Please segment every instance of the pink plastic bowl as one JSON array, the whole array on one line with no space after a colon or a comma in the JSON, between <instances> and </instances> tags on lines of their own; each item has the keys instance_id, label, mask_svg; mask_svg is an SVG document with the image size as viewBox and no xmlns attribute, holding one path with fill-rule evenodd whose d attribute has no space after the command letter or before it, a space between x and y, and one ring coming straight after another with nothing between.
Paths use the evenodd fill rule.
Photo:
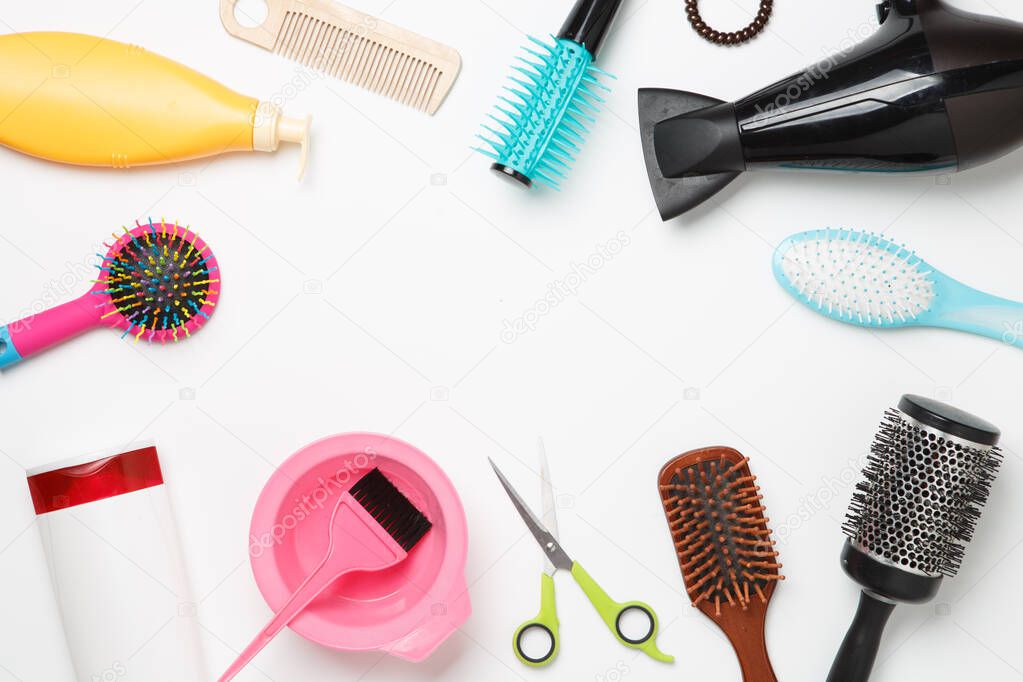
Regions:
<instances>
[{"instance_id":1,"label":"pink plastic bowl","mask_svg":"<svg viewBox=\"0 0 1023 682\"><path fill-rule=\"evenodd\" d=\"M390 569L373 573L357 573L342 577L290 624L290 628L306 639L334 649L354 651L381 650L410 661L422 661L467 620L471 610L464 574L468 543L466 521L462 504L450 480L433 460L409 444L385 435L358 433L328 437L299 450L279 467L260 494L253 516L250 533L250 557L255 580L269 607L276 611L327 553L329 519L340 495L372 468L377 467L434 523L431 530L402 563Z\"/></svg>"}]
</instances>

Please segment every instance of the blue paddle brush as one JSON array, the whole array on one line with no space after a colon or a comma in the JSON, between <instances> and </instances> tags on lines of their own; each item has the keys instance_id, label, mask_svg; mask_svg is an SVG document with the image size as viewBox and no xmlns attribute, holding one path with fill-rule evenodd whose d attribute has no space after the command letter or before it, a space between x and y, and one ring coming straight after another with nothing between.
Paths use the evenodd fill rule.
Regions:
<instances>
[{"instance_id":1,"label":"blue paddle brush","mask_svg":"<svg viewBox=\"0 0 1023 682\"><path fill-rule=\"evenodd\" d=\"M816 311L833 319L868 328L941 327L986 336L1023 349L1023 304L978 291L936 270L913 252L880 236L862 232L842 230L816 230L791 236L777 248L774 258L774 274L781 285L796 298Z\"/></svg>"},{"instance_id":2,"label":"blue paddle brush","mask_svg":"<svg viewBox=\"0 0 1023 682\"><path fill-rule=\"evenodd\" d=\"M490 168L500 175L530 187L535 182L557 189L569 170L594 118L603 101L598 92L610 90L599 79L611 76L593 64L623 0L578 0L558 35L552 37L552 43L530 37L531 45L524 48L528 56L519 56L509 85L505 86L508 95L502 95L494 113L488 116L496 125L483 124L484 134L477 135L490 148L474 148L495 161Z\"/></svg>"}]
</instances>

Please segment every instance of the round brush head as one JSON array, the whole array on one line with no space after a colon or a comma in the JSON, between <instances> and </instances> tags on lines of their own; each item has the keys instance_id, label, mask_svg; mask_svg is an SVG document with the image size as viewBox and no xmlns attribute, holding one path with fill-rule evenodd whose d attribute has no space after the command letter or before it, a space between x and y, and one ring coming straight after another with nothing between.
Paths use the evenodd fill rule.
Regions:
<instances>
[{"instance_id":1,"label":"round brush head","mask_svg":"<svg viewBox=\"0 0 1023 682\"><path fill-rule=\"evenodd\" d=\"M163 221L156 223L150 220L148 224L139 224L120 235L114 234L114 241L99 265L100 275L91 293L97 297L102 319L112 326L123 330L122 337L133 334L136 341L140 339L163 342L189 336L205 324L214 311L219 294L219 271L217 262L207 244L190 228Z\"/></svg>"},{"instance_id":2,"label":"round brush head","mask_svg":"<svg viewBox=\"0 0 1023 682\"><path fill-rule=\"evenodd\" d=\"M865 588L882 597L895 601L922 602L933 596L942 578L956 575L1002 460L997 446L1000 430L986 421L935 400L906 395L897 408L887 412L877 434L843 528L849 539L842 559L846 571Z\"/></svg>"},{"instance_id":3,"label":"round brush head","mask_svg":"<svg viewBox=\"0 0 1023 682\"><path fill-rule=\"evenodd\" d=\"M798 299L827 316L840 321L875 327L902 327L910 324L930 309L935 298L934 270L913 252L878 235L846 230L817 230L797 234L785 240L778 248L774 256L774 273L779 283Z\"/></svg>"},{"instance_id":4,"label":"round brush head","mask_svg":"<svg viewBox=\"0 0 1023 682\"><path fill-rule=\"evenodd\" d=\"M781 566L768 525L760 489L748 466L750 460L731 448L709 448L688 453L664 466L659 480L662 499L689 597L708 616L718 619L728 610L745 611L755 602L766 605L777 581L785 579L778 573Z\"/></svg>"},{"instance_id":5,"label":"round brush head","mask_svg":"<svg viewBox=\"0 0 1023 682\"><path fill-rule=\"evenodd\" d=\"M500 96L496 114L487 115L495 125L483 124L484 133L476 136L488 145L475 150L495 160L492 170L527 187L536 182L558 189L588 132L587 124L593 122L603 100L597 92L609 89L600 82L600 76L611 76L594 66L592 53L579 43L565 38L554 38L551 44L529 37L532 45L524 49L528 56L519 57L505 95Z\"/></svg>"}]
</instances>

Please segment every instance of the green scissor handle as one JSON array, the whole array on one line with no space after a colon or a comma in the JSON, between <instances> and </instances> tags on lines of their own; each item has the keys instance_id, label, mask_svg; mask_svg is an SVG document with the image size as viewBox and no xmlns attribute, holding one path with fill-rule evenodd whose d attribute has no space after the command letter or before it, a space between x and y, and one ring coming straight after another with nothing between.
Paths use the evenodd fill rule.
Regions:
<instances>
[{"instance_id":1,"label":"green scissor handle","mask_svg":"<svg viewBox=\"0 0 1023 682\"><path fill-rule=\"evenodd\" d=\"M513 650L520 661L527 666L540 667L550 664L557 656L559 649L559 637L558 632L559 624L556 610L555 591L553 577L544 572L541 576L541 605L539 613L534 619L524 622L515 632L513 638ZM523 650L523 637L530 631L542 632L549 638L550 644L546 653L539 657L531 657Z\"/></svg>"},{"instance_id":2,"label":"green scissor handle","mask_svg":"<svg viewBox=\"0 0 1023 682\"><path fill-rule=\"evenodd\" d=\"M652 608L645 603L636 601L621 603L615 602L590 576L579 563L574 562L571 573L598 612L605 623L622 645L642 651L654 660L669 663L674 662L674 657L663 653L657 648L656 641L658 630L658 619ZM641 638L631 639L621 631L621 616L631 611L639 611L649 619L649 629Z\"/></svg>"}]
</instances>

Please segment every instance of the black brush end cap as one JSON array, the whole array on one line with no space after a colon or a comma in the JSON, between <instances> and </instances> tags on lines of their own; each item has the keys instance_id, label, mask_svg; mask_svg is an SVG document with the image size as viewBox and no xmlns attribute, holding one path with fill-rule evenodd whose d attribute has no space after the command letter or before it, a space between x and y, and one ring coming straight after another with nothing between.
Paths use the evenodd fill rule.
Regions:
<instances>
[{"instance_id":1,"label":"black brush end cap","mask_svg":"<svg viewBox=\"0 0 1023 682\"><path fill-rule=\"evenodd\" d=\"M921 423L948 434L980 445L991 446L998 445L1002 431L991 423L967 412L933 399L915 395L904 395L898 405L898 410Z\"/></svg>"},{"instance_id":2,"label":"black brush end cap","mask_svg":"<svg viewBox=\"0 0 1023 682\"><path fill-rule=\"evenodd\" d=\"M503 179L506 179L514 183L517 183L527 188L532 186L532 180L527 176L512 168L500 163L493 163L490 168L496 174Z\"/></svg>"}]
</instances>

